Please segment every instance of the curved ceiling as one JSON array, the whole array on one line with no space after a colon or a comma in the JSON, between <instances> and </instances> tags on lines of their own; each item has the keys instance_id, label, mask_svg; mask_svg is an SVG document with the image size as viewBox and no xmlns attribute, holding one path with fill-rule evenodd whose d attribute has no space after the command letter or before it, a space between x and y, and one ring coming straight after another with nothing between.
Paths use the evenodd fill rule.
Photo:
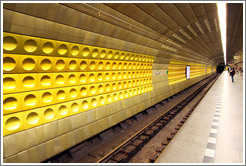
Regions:
<instances>
[{"instance_id":1,"label":"curved ceiling","mask_svg":"<svg viewBox=\"0 0 246 166\"><path fill-rule=\"evenodd\" d=\"M41 19L87 31L97 35L89 35L94 40L93 44L97 46L111 47L111 48L148 54L169 59L173 58L179 60L184 60L213 65L224 63L224 62L219 23L216 3L82 3L38 4L5 4L4 5L4 23L9 21L8 11L12 11L24 14L27 16ZM238 4L233 6L228 5L228 20L232 20L237 20L237 24L228 21L227 40L227 59L232 62L234 53L242 50L242 4ZM52 30L52 34L56 33L60 29ZM11 30L11 29L4 25L4 29ZM46 35L50 35L47 29ZM112 41L108 42L110 38Z\"/></svg>"}]
</instances>

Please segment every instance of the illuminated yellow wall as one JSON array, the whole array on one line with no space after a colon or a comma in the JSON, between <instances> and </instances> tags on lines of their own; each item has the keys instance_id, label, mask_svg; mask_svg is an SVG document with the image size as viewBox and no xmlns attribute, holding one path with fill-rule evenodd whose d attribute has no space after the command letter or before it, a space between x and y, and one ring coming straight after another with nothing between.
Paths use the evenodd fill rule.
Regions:
<instances>
[{"instance_id":1,"label":"illuminated yellow wall","mask_svg":"<svg viewBox=\"0 0 246 166\"><path fill-rule=\"evenodd\" d=\"M186 66L189 65L190 67L190 78L193 78L204 75L205 74L212 73L210 72L216 71L216 67L214 66L208 66L201 64L192 63L180 61L174 60L172 59L168 67L168 75L169 85L175 84L186 80Z\"/></svg>"},{"instance_id":2,"label":"illuminated yellow wall","mask_svg":"<svg viewBox=\"0 0 246 166\"><path fill-rule=\"evenodd\" d=\"M152 83L152 68L154 57L150 56L115 50L53 40L33 37L9 33L4 33L3 36L3 100L3 136L14 133L47 123L92 109L98 107L109 104L153 90Z\"/></svg>"}]
</instances>

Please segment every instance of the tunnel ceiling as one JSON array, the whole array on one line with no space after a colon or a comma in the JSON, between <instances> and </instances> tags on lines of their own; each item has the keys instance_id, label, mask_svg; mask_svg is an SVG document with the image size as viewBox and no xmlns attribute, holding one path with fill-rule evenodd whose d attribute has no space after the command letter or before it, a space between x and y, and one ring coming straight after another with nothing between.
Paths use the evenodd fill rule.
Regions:
<instances>
[{"instance_id":1,"label":"tunnel ceiling","mask_svg":"<svg viewBox=\"0 0 246 166\"><path fill-rule=\"evenodd\" d=\"M27 21L27 17L39 18L45 20L86 31L93 32L86 36L95 41L88 43L81 41L81 43L88 44L141 53L148 54L163 58L192 61L205 64L216 65L224 62L221 39L219 23L217 12L217 7L215 3L123 3L84 3L38 4L6 4L3 5L4 10L4 31L12 31L13 23L9 20L11 11L23 14L20 18ZM236 4L228 6L229 10L228 20L238 20L236 25L233 21L228 22L227 43L227 59L232 60L233 54L242 48L242 15L239 11L243 8ZM57 40L60 35L55 35L55 33L65 33L59 29L52 28L50 34ZM39 37L49 37L49 29ZM36 19L32 19L36 21L40 21ZM35 22L34 25L39 26ZM70 31L66 33L72 34ZM72 39L67 40L73 42ZM56 25L55 27L61 27Z\"/></svg>"}]
</instances>

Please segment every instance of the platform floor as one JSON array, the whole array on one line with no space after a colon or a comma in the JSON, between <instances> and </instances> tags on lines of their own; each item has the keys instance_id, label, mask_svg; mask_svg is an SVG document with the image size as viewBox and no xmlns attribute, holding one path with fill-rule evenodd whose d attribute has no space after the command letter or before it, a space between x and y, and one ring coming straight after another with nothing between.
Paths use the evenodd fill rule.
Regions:
<instances>
[{"instance_id":1,"label":"platform floor","mask_svg":"<svg viewBox=\"0 0 246 166\"><path fill-rule=\"evenodd\" d=\"M186 122L159 157L156 163L224 163L228 164L235 163L245 163L244 138L245 115L243 109L244 102L243 95L243 80L241 76L235 75L234 83L231 82L231 78L226 70L224 71L202 100Z\"/></svg>"}]
</instances>

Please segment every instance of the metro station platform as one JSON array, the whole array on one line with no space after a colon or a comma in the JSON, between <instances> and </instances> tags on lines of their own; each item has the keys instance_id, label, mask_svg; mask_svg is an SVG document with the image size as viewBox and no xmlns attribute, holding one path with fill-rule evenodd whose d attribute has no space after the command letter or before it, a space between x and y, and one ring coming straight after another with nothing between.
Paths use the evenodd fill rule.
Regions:
<instances>
[{"instance_id":1,"label":"metro station platform","mask_svg":"<svg viewBox=\"0 0 246 166\"><path fill-rule=\"evenodd\" d=\"M186 122L159 157L156 163L224 163L229 164L234 163L236 164L245 163L244 154L245 154L244 135L244 125L245 127L244 119L245 115L243 107L243 81L242 76L235 75L233 84L227 71L224 71L202 100Z\"/></svg>"}]
</instances>

